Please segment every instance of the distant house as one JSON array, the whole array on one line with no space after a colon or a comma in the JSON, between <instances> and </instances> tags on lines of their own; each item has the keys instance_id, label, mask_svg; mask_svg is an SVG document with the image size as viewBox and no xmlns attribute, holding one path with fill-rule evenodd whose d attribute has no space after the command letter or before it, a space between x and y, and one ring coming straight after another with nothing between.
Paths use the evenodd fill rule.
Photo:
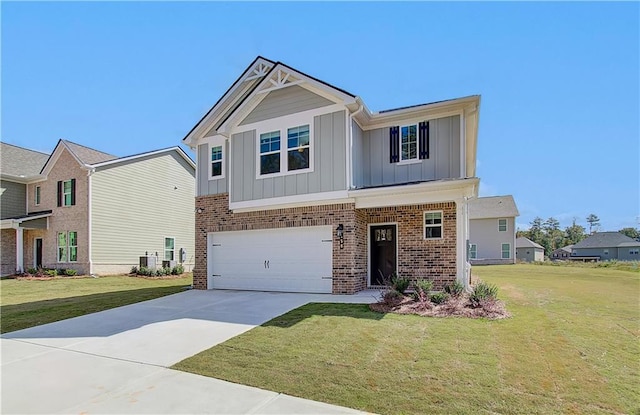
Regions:
<instances>
[{"instance_id":1,"label":"distant house","mask_svg":"<svg viewBox=\"0 0 640 415\"><path fill-rule=\"evenodd\" d=\"M532 241L525 237L520 237L516 239L516 256L517 260L527 262L533 262L544 261L544 247Z\"/></svg>"},{"instance_id":2,"label":"distant house","mask_svg":"<svg viewBox=\"0 0 640 415\"><path fill-rule=\"evenodd\" d=\"M560 248L559 248L555 250L551 253L550 258L552 261L563 260L570 260L573 245L567 245L567 246Z\"/></svg>"},{"instance_id":3,"label":"distant house","mask_svg":"<svg viewBox=\"0 0 640 415\"><path fill-rule=\"evenodd\" d=\"M195 164L178 146L121 158L61 139L50 156L45 154L2 143L1 152L2 193L0 203L2 207L2 276L36 267L73 269L82 274L108 274L128 272L147 253L157 257L157 262L168 261L190 267L194 261L194 216Z\"/></svg>"},{"instance_id":4,"label":"distant house","mask_svg":"<svg viewBox=\"0 0 640 415\"><path fill-rule=\"evenodd\" d=\"M633 260L640 260L640 242L618 232L597 232L576 244L572 247L571 258L575 259L583 257L593 257L602 260L609 260L613 259L630 261Z\"/></svg>"},{"instance_id":5,"label":"distant house","mask_svg":"<svg viewBox=\"0 0 640 415\"><path fill-rule=\"evenodd\" d=\"M505 196L485 197L474 199L469 204L469 260L472 265L485 264L514 264L516 257L514 251L516 236L515 217L520 216L514 200L510 194Z\"/></svg>"}]
</instances>

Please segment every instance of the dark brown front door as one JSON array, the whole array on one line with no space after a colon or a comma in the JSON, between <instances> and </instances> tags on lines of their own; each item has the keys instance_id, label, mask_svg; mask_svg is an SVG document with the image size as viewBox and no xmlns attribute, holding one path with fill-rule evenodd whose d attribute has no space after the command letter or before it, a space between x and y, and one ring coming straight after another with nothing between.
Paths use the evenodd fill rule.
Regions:
<instances>
[{"instance_id":1,"label":"dark brown front door","mask_svg":"<svg viewBox=\"0 0 640 415\"><path fill-rule=\"evenodd\" d=\"M42 238L36 238L35 241L35 267L37 268L41 268L42 266L42 260L43 242Z\"/></svg>"},{"instance_id":2,"label":"dark brown front door","mask_svg":"<svg viewBox=\"0 0 640 415\"><path fill-rule=\"evenodd\" d=\"M385 284L383 278L389 278L396 270L396 225L382 225L378 226L371 226L370 231L370 285L373 286Z\"/></svg>"}]
</instances>

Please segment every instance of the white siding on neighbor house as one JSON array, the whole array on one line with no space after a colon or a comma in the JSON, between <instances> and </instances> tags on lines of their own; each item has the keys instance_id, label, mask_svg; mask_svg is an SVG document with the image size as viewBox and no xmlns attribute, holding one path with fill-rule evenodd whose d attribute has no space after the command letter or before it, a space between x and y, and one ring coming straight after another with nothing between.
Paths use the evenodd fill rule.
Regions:
<instances>
[{"instance_id":1,"label":"white siding on neighbor house","mask_svg":"<svg viewBox=\"0 0 640 415\"><path fill-rule=\"evenodd\" d=\"M511 217L501 219L507 219L507 232L500 232L498 226L499 218L479 219L473 219L469 220L469 244L477 244L477 253L476 260L489 259L502 259L502 243L509 243L511 247L510 253L512 262L515 262L515 218Z\"/></svg>"},{"instance_id":2,"label":"white siding on neighbor house","mask_svg":"<svg viewBox=\"0 0 640 415\"><path fill-rule=\"evenodd\" d=\"M164 237L175 237L175 256L179 260L179 249L184 248L187 253L187 259L184 265L186 270L191 270L194 262L194 199L195 173L192 167L180 156L174 152L139 159L126 163L98 168L92 177L92 257L95 273L128 272L132 266L139 264L139 257L144 255L146 250L150 255L158 252L159 260L164 259Z\"/></svg>"},{"instance_id":3,"label":"white siding on neighbor house","mask_svg":"<svg viewBox=\"0 0 640 415\"><path fill-rule=\"evenodd\" d=\"M363 135L363 162L362 169L363 179L361 184L365 187L386 185L460 177L460 116L453 116L429 120L429 158L412 164L390 163L390 128L383 128L365 131Z\"/></svg>"},{"instance_id":4,"label":"white siding on neighbor house","mask_svg":"<svg viewBox=\"0 0 640 415\"><path fill-rule=\"evenodd\" d=\"M346 115L344 110L313 117L313 172L291 174L280 176L256 179L256 131L252 130L232 135L230 145L231 164L229 171L231 178L231 190L230 194L231 202L237 202L332 191L346 190ZM282 145L286 145L286 138L283 138Z\"/></svg>"},{"instance_id":5,"label":"white siding on neighbor house","mask_svg":"<svg viewBox=\"0 0 640 415\"><path fill-rule=\"evenodd\" d=\"M224 169L224 178L211 180L209 179L210 169L209 164L211 163L210 148L209 144L205 143L197 146L197 164L198 172L197 195L211 195L225 193L228 191L228 167L229 163L225 159L223 163ZM225 141L225 150L223 154L224 159L228 157L228 143Z\"/></svg>"},{"instance_id":6,"label":"white siding on neighbor house","mask_svg":"<svg viewBox=\"0 0 640 415\"><path fill-rule=\"evenodd\" d=\"M332 101L313 93L306 89L296 85L272 91L245 117L239 125L245 125L300 112L334 104Z\"/></svg>"}]
</instances>

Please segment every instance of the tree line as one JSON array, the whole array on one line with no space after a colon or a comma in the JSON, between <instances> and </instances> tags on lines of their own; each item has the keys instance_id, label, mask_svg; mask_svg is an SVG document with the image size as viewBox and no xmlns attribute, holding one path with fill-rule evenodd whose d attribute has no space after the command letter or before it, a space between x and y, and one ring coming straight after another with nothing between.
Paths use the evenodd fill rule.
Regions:
<instances>
[{"instance_id":1,"label":"tree line","mask_svg":"<svg viewBox=\"0 0 640 415\"><path fill-rule=\"evenodd\" d=\"M539 244L544 247L546 255L559 248L575 244L586 238L591 234L600 229L600 220L596 214L591 214L586 218L589 228L588 234L586 228L576 223L575 217L571 225L561 230L559 221L552 217L545 220L539 217L534 218L530 225L529 230L517 230L516 237L525 237ZM629 227L618 231L636 240L640 240L640 229Z\"/></svg>"}]
</instances>

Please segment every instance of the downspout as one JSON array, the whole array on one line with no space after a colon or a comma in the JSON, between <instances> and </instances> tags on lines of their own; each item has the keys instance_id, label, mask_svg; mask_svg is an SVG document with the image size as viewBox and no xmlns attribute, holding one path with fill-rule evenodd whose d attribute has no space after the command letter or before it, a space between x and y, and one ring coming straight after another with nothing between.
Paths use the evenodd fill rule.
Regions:
<instances>
[{"instance_id":1,"label":"downspout","mask_svg":"<svg viewBox=\"0 0 640 415\"><path fill-rule=\"evenodd\" d=\"M354 163L353 146L353 120L354 116L361 112L365 108L361 102L358 109L354 112L349 114L349 156L350 160L349 165L349 170L350 176L347 184L349 190L354 188L354 180L353 167Z\"/></svg>"},{"instance_id":2,"label":"downspout","mask_svg":"<svg viewBox=\"0 0 640 415\"><path fill-rule=\"evenodd\" d=\"M95 172L95 168L89 168L87 174L88 178L87 193L87 207L88 205L87 214L88 219L87 242L87 248L89 268L89 274L93 275L92 247L92 176Z\"/></svg>"}]
</instances>

